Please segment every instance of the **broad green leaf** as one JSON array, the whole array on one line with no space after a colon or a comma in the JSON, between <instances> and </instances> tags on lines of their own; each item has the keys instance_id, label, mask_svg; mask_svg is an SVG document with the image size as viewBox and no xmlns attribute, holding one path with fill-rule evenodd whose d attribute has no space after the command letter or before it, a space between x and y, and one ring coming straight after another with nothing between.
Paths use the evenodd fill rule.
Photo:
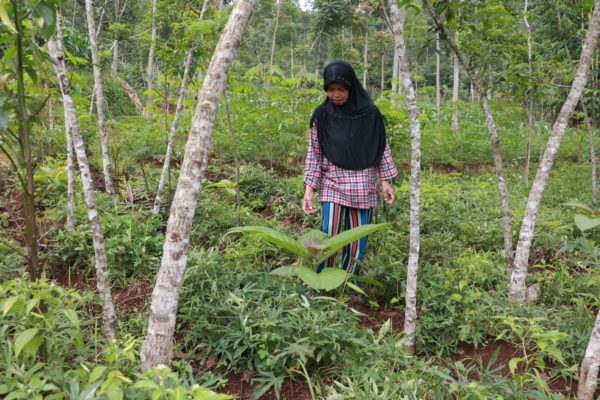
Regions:
<instances>
[{"instance_id":1,"label":"broad green leaf","mask_svg":"<svg viewBox=\"0 0 600 400\"><path fill-rule=\"evenodd\" d=\"M317 260L317 265L332 255L338 250L348 244L363 237L388 228L389 224L368 224L351 229L343 232L330 238L324 240L323 243L326 247L326 248Z\"/></svg>"},{"instance_id":2,"label":"broad green leaf","mask_svg":"<svg viewBox=\"0 0 600 400\"><path fill-rule=\"evenodd\" d=\"M579 214L574 216L574 220L577 227L583 232L594 228L598 226L600 226L600 218L595 218L593 219L583 215Z\"/></svg>"},{"instance_id":3,"label":"broad green leaf","mask_svg":"<svg viewBox=\"0 0 600 400\"><path fill-rule=\"evenodd\" d=\"M33 357L35 357L37 354L39 348L42 343L42 337L38 335L36 335L24 346L23 350L25 351Z\"/></svg>"},{"instance_id":4,"label":"broad green leaf","mask_svg":"<svg viewBox=\"0 0 600 400\"><path fill-rule=\"evenodd\" d=\"M123 392L121 388L118 384L115 383L108 386L105 391L105 394L108 399L109 400L123 400Z\"/></svg>"},{"instance_id":5,"label":"broad green leaf","mask_svg":"<svg viewBox=\"0 0 600 400\"><path fill-rule=\"evenodd\" d=\"M331 237L327 234L319 230L311 229L305 232L301 235L300 235L298 239L301 243L302 242L307 239L315 239L324 240Z\"/></svg>"},{"instance_id":6,"label":"broad green leaf","mask_svg":"<svg viewBox=\"0 0 600 400\"><path fill-rule=\"evenodd\" d=\"M92 383L96 381L100 378L101 378L107 368L106 366L97 366L92 372L90 375L89 379L89 383Z\"/></svg>"},{"instance_id":7,"label":"broad green leaf","mask_svg":"<svg viewBox=\"0 0 600 400\"><path fill-rule=\"evenodd\" d=\"M21 296L13 296L5 301L2 308L3 316L7 316L6 315L14 305L19 298Z\"/></svg>"},{"instance_id":8,"label":"broad green leaf","mask_svg":"<svg viewBox=\"0 0 600 400\"><path fill-rule=\"evenodd\" d=\"M318 273L311 269L304 266L298 266L298 277L313 289L333 290L343 284L348 275L344 270L336 268L325 268L322 272Z\"/></svg>"},{"instance_id":9,"label":"broad green leaf","mask_svg":"<svg viewBox=\"0 0 600 400\"><path fill-rule=\"evenodd\" d=\"M38 304L40 299L38 298L31 298L27 303L25 309L26 314L29 314L34 307Z\"/></svg>"},{"instance_id":10,"label":"broad green leaf","mask_svg":"<svg viewBox=\"0 0 600 400\"><path fill-rule=\"evenodd\" d=\"M151 380L147 379L136 382L133 386L134 388L139 389L149 389L153 390L158 388L158 384L155 382Z\"/></svg>"},{"instance_id":11,"label":"broad green leaf","mask_svg":"<svg viewBox=\"0 0 600 400\"><path fill-rule=\"evenodd\" d=\"M81 393L77 399L78 400L92 400L96 399L95 393L98 388L102 383L102 381L98 381L86 387L82 393L81 391Z\"/></svg>"},{"instance_id":12,"label":"broad green leaf","mask_svg":"<svg viewBox=\"0 0 600 400\"><path fill-rule=\"evenodd\" d=\"M8 2L0 2L0 19L5 26L12 32L16 34L18 33L13 23L8 15L7 10Z\"/></svg>"},{"instance_id":13,"label":"broad green leaf","mask_svg":"<svg viewBox=\"0 0 600 400\"><path fill-rule=\"evenodd\" d=\"M297 275L297 267L293 266L283 266L272 270L269 274L282 277L296 277Z\"/></svg>"},{"instance_id":14,"label":"broad green leaf","mask_svg":"<svg viewBox=\"0 0 600 400\"><path fill-rule=\"evenodd\" d=\"M288 250L300 257L304 257L305 258L310 256L309 252L298 241L287 235L271 228L260 226L244 226L246 227L241 227L230 229L228 233L237 232L247 234L254 234L269 242L277 245L284 249Z\"/></svg>"},{"instance_id":15,"label":"broad green leaf","mask_svg":"<svg viewBox=\"0 0 600 400\"><path fill-rule=\"evenodd\" d=\"M21 352L26 345L36 336L39 330L38 328L30 328L20 333L15 342L15 356L18 357Z\"/></svg>"}]
</instances>

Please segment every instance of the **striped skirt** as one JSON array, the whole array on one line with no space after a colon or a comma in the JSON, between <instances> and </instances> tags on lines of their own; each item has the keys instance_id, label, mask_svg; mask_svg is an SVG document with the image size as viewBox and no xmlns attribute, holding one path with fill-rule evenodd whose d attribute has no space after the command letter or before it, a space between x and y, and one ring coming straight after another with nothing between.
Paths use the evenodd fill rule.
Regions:
<instances>
[{"instance_id":1,"label":"striped skirt","mask_svg":"<svg viewBox=\"0 0 600 400\"><path fill-rule=\"evenodd\" d=\"M371 222L373 208L364 209L360 209L348 207L331 202L322 202L322 231L333 236L343 231L367 224ZM367 242L367 235L358 240L351 243L343 248L342 255L342 263L340 267L353 274L358 276L359 270L359 263L364 258ZM321 272L324 267L334 267L335 263L335 254L317 267L317 272Z\"/></svg>"}]
</instances>

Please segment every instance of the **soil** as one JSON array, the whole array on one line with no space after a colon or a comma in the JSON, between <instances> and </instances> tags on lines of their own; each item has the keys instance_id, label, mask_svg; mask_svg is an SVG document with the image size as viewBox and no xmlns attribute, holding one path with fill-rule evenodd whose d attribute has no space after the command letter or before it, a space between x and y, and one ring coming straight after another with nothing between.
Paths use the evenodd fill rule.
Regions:
<instances>
[{"instance_id":1,"label":"soil","mask_svg":"<svg viewBox=\"0 0 600 400\"><path fill-rule=\"evenodd\" d=\"M114 300L115 306L120 313L127 314L133 312L137 312L145 308L147 304L149 304L150 297L152 290L152 286L150 283L143 281L139 281L134 284L119 291L114 294Z\"/></svg>"},{"instance_id":2,"label":"soil","mask_svg":"<svg viewBox=\"0 0 600 400\"><path fill-rule=\"evenodd\" d=\"M227 383L225 387L221 389L217 389L218 392L234 395L239 400L251 400L256 386L250 382L250 373L246 372L241 374L233 374L231 373L227 375ZM283 384L280 391L280 399L285 400L311 400L310 391L306 382L298 378L295 380L286 379ZM259 398L262 400L273 400L277 399L274 391L271 390Z\"/></svg>"},{"instance_id":3,"label":"soil","mask_svg":"<svg viewBox=\"0 0 600 400\"><path fill-rule=\"evenodd\" d=\"M398 332L402 332L404 325L404 313L400 311L396 310L374 309L364 304L352 302L349 306L364 314L361 318L359 322L362 327L376 331L389 319L391 319L393 329Z\"/></svg>"}]
</instances>

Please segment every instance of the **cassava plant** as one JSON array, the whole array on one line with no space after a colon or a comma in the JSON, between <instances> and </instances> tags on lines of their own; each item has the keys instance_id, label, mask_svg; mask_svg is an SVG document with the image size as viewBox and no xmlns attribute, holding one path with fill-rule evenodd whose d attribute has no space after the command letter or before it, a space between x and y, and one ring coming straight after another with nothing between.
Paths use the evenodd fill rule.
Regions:
<instances>
[{"instance_id":1,"label":"cassava plant","mask_svg":"<svg viewBox=\"0 0 600 400\"><path fill-rule=\"evenodd\" d=\"M345 270L336 268L326 268L319 273L315 272L317 266L333 255L341 248L365 236L388 228L389 224L369 224L351 229L334 236L330 236L318 230L310 230L296 239L286 234L271 228L260 226L247 226L230 229L229 233L241 233L256 236L293 253L300 258L300 265L285 266L275 269L270 273L280 276L296 276L313 289L333 290L345 283L350 287L361 292L360 288L346 280L353 275L347 274Z\"/></svg>"}]
</instances>

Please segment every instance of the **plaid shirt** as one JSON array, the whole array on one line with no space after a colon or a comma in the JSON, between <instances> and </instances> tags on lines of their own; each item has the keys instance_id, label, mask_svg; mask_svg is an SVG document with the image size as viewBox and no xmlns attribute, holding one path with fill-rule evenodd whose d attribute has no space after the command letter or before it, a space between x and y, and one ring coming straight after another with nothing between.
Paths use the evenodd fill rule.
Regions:
<instances>
[{"instance_id":1,"label":"plaid shirt","mask_svg":"<svg viewBox=\"0 0 600 400\"><path fill-rule=\"evenodd\" d=\"M396 176L398 172L393 162L390 149L387 143L381 160L377 166L361 170L348 170L331 163L322 153L318 141L316 124L310 131L310 137L304 171L304 183L319 193L318 202L331 202L349 207L364 209L376 207L380 199L380 188L379 179L387 180Z\"/></svg>"}]
</instances>

